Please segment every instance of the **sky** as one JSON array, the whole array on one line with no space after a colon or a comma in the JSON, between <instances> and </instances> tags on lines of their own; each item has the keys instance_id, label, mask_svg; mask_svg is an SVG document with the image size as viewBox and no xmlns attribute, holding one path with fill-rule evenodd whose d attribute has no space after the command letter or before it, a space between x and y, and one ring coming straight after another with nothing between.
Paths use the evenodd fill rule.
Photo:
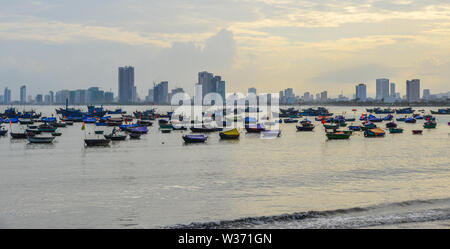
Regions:
<instances>
[{"instance_id":1,"label":"sky","mask_svg":"<svg viewBox=\"0 0 450 249\"><path fill-rule=\"evenodd\" d=\"M192 95L199 71L208 71L221 76L226 81L227 92L247 92L248 87L256 87L259 92L277 92L285 88L293 88L296 94L302 95L306 90L314 94L326 90L331 97L341 94L352 97L357 83L367 83L369 96L375 96L375 79L387 78L396 83L397 90L404 96L407 79L421 78L421 87L431 89L431 94L450 91L450 2L446 0L399 0L395 1L375 0L298 0L99 0L91 1L47 0L0 0L0 88L9 87L12 91L13 99L18 99L19 87L25 83L30 94L46 93L50 90L71 89L81 89L96 86L117 93L118 67L128 65L135 66L135 81L140 97L145 97L153 82L169 81L169 88L182 87Z\"/></svg>"}]
</instances>

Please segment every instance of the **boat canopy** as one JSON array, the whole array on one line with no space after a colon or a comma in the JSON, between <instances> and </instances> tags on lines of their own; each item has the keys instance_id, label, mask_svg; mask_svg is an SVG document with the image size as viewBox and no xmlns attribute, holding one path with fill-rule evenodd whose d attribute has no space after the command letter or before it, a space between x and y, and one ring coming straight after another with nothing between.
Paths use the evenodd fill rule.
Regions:
<instances>
[{"instance_id":1,"label":"boat canopy","mask_svg":"<svg viewBox=\"0 0 450 249\"><path fill-rule=\"evenodd\" d=\"M376 128L368 130L370 131L376 135L380 135L385 133L384 130L383 130L379 128Z\"/></svg>"}]
</instances>

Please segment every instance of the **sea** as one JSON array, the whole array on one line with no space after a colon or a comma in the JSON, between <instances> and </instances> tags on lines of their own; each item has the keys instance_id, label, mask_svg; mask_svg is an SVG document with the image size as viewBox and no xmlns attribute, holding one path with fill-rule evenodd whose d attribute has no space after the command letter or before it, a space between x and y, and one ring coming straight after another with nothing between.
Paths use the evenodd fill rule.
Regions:
<instances>
[{"instance_id":1,"label":"sea","mask_svg":"<svg viewBox=\"0 0 450 249\"><path fill-rule=\"evenodd\" d=\"M167 134L161 132L156 122L141 139L116 142L107 147L85 148L83 138L97 129L111 129L88 124L83 131L81 122L58 130L63 134L52 144L30 144L25 140L12 140L10 136L0 137L0 228L237 228L302 229L351 228L372 229L409 228L450 228L450 115L435 115L438 124L436 129L424 129L423 135L412 135L412 129L423 129L424 120L418 120L416 124L397 122L405 131L401 134L388 134L380 138L365 138L362 132L355 132L349 140L327 140L322 124L309 117L316 126L313 132L298 132L294 124L280 124L281 136L273 139L262 139L258 134L246 134L243 129L239 140L220 140L218 133L209 134L206 144L185 144L181 137L191 131L173 131ZM355 125L360 125L359 117L366 112L365 107L342 107L328 106L332 113L356 118ZM158 112L164 113L173 109L167 106L121 106L130 114L134 111L156 107ZM55 115L55 106L29 106L47 116ZM2 124L7 129L18 129L18 125ZM430 107L414 107L429 113ZM376 124L385 129L385 122ZM406 116L394 114L395 118ZM113 110L117 106L107 106ZM0 112L7 108L2 106Z\"/></svg>"}]
</instances>

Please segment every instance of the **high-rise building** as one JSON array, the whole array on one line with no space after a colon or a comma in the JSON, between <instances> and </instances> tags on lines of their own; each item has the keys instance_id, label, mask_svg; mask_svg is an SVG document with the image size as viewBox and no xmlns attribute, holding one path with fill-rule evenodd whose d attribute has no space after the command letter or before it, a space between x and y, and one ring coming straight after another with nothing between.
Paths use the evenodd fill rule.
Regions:
<instances>
[{"instance_id":1,"label":"high-rise building","mask_svg":"<svg viewBox=\"0 0 450 249\"><path fill-rule=\"evenodd\" d=\"M134 101L133 96L134 91L135 93L134 78L134 67L128 66L124 66L126 67L119 67L118 74L118 78L119 92L118 90L119 103L131 103Z\"/></svg>"},{"instance_id":2,"label":"high-rise building","mask_svg":"<svg viewBox=\"0 0 450 249\"><path fill-rule=\"evenodd\" d=\"M422 98L426 100L430 99L431 97L430 91L429 89L425 89L423 90L423 94Z\"/></svg>"},{"instance_id":3,"label":"high-rise building","mask_svg":"<svg viewBox=\"0 0 450 249\"><path fill-rule=\"evenodd\" d=\"M25 104L27 102L26 99L27 95L26 94L26 86L24 85L20 87L20 102L21 104Z\"/></svg>"},{"instance_id":4,"label":"high-rise building","mask_svg":"<svg viewBox=\"0 0 450 249\"><path fill-rule=\"evenodd\" d=\"M35 99L35 103L39 105L39 104L43 104L43 95L41 94L37 94Z\"/></svg>"},{"instance_id":5,"label":"high-rise building","mask_svg":"<svg viewBox=\"0 0 450 249\"><path fill-rule=\"evenodd\" d=\"M367 97L367 89L366 85L361 83L361 84L356 85L356 92L355 96L356 100L362 101L366 101Z\"/></svg>"},{"instance_id":6,"label":"high-rise building","mask_svg":"<svg viewBox=\"0 0 450 249\"><path fill-rule=\"evenodd\" d=\"M320 98L321 103L322 102L326 102L328 99L327 95L327 91L323 91L322 93L321 91Z\"/></svg>"},{"instance_id":7,"label":"high-rise building","mask_svg":"<svg viewBox=\"0 0 450 249\"><path fill-rule=\"evenodd\" d=\"M6 87L4 91L3 100L3 104L7 105L11 103L11 90Z\"/></svg>"},{"instance_id":8,"label":"high-rise building","mask_svg":"<svg viewBox=\"0 0 450 249\"><path fill-rule=\"evenodd\" d=\"M406 82L406 100L409 102L418 102L420 99L420 79L414 79L410 81L408 79Z\"/></svg>"},{"instance_id":9,"label":"high-rise building","mask_svg":"<svg viewBox=\"0 0 450 249\"><path fill-rule=\"evenodd\" d=\"M396 83L392 82L390 84L390 96L393 98L397 97L396 96L395 88L395 84Z\"/></svg>"},{"instance_id":10,"label":"high-rise building","mask_svg":"<svg viewBox=\"0 0 450 249\"><path fill-rule=\"evenodd\" d=\"M198 75L198 84L201 84L202 86L202 98L204 98L208 93L212 92L212 84L213 74L205 71L203 72L199 72Z\"/></svg>"},{"instance_id":11,"label":"high-rise building","mask_svg":"<svg viewBox=\"0 0 450 249\"><path fill-rule=\"evenodd\" d=\"M253 87L248 89L248 94L251 94L252 93L256 95L257 93L257 92L256 88Z\"/></svg>"},{"instance_id":12,"label":"high-rise building","mask_svg":"<svg viewBox=\"0 0 450 249\"><path fill-rule=\"evenodd\" d=\"M385 98L389 97L389 79L388 79L382 78L384 79L377 79L376 82L376 99L378 100L382 100Z\"/></svg>"},{"instance_id":13,"label":"high-rise building","mask_svg":"<svg viewBox=\"0 0 450 249\"><path fill-rule=\"evenodd\" d=\"M168 102L168 82L166 81L164 81L154 86L154 89L153 94L154 92L153 102L156 104L162 104L160 105L167 104Z\"/></svg>"},{"instance_id":14,"label":"high-rise building","mask_svg":"<svg viewBox=\"0 0 450 249\"><path fill-rule=\"evenodd\" d=\"M303 101L310 101L311 100L311 96L313 96L309 93L311 92L305 92L303 96Z\"/></svg>"},{"instance_id":15,"label":"high-rise building","mask_svg":"<svg viewBox=\"0 0 450 249\"><path fill-rule=\"evenodd\" d=\"M54 97L55 99L54 94L54 92L53 91L49 91L50 101L49 99L49 104L54 104L55 100Z\"/></svg>"},{"instance_id":16,"label":"high-rise building","mask_svg":"<svg viewBox=\"0 0 450 249\"><path fill-rule=\"evenodd\" d=\"M114 93L112 92L105 92L104 95L104 102L109 104L114 102Z\"/></svg>"},{"instance_id":17,"label":"high-rise building","mask_svg":"<svg viewBox=\"0 0 450 249\"><path fill-rule=\"evenodd\" d=\"M204 103L202 101L203 99L203 88L202 84L198 83L196 85L195 83L194 96L194 105L199 106L200 106Z\"/></svg>"},{"instance_id":18,"label":"high-rise building","mask_svg":"<svg viewBox=\"0 0 450 249\"><path fill-rule=\"evenodd\" d=\"M47 105L51 104L50 103L50 95L48 94L44 96L44 103Z\"/></svg>"}]
</instances>

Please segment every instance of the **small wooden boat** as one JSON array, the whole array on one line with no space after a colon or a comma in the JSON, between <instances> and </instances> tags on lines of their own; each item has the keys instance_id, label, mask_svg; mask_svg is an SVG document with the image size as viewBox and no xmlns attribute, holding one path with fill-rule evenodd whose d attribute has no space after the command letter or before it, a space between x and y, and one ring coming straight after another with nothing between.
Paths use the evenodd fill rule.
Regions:
<instances>
[{"instance_id":1,"label":"small wooden boat","mask_svg":"<svg viewBox=\"0 0 450 249\"><path fill-rule=\"evenodd\" d=\"M39 131L43 132L47 132L52 133L50 132L55 132L57 128L47 124L44 124L40 125L38 129L39 129Z\"/></svg>"},{"instance_id":2,"label":"small wooden boat","mask_svg":"<svg viewBox=\"0 0 450 249\"><path fill-rule=\"evenodd\" d=\"M436 128L437 124L438 123L431 121L427 121L429 122L424 123L423 127L426 129L431 129Z\"/></svg>"},{"instance_id":3,"label":"small wooden boat","mask_svg":"<svg viewBox=\"0 0 450 249\"><path fill-rule=\"evenodd\" d=\"M365 130L364 135L366 137L384 137L385 135L385 131L379 128L374 128L376 129L369 129Z\"/></svg>"},{"instance_id":4,"label":"small wooden boat","mask_svg":"<svg viewBox=\"0 0 450 249\"><path fill-rule=\"evenodd\" d=\"M10 132L10 136L14 139L26 139L27 137L27 133L25 132Z\"/></svg>"},{"instance_id":5,"label":"small wooden boat","mask_svg":"<svg viewBox=\"0 0 450 249\"><path fill-rule=\"evenodd\" d=\"M55 138L56 137L50 136L28 136L27 139L29 143L52 143Z\"/></svg>"},{"instance_id":6,"label":"small wooden boat","mask_svg":"<svg viewBox=\"0 0 450 249\"><path fill-rule=\"evenodd\" d=\"M327 138L331 140L348 139L349 139L351 135L350 133L346 133L342 131L338 131L340 132L330 132L326 133Z\"/></svg>"},{"instance_id":7,"label":"small wooden boat","mask_svg":"<svg viewBox=\"0 0 450 249\"><path fill-rule=\"evenodd\" d=\"M416 119L412 118L406 118L404 122L407 123L416 123L417 122Z\"/></svg>"},{"instance_id":8,"label":"small wooden boat","mask_svg":"<svg viewBox=\"0 0 450 249\"><path fill-rule=\"evenodd\" d=\"M152 122L149 120L138 120L137 123L138 125L143 126L152 126L153 122Z\"/></svg>"},{"instance_id":9,"label":"small wooden boat","mask_svg":"<svg viewBox=\"0 0 450 249\"><path fill-rule=\"evenodd\" d=\"M97 137L99 138L88 138L84 139L84 142L86 146L108 146L111 141L111 140L101 137Z\"/></svg>"},{"instance_id":10,"label":"small wooden boat","mask_svg":"<svg viewBox=\"0 0 450 249\"><path fill-rule=\"evenodd\" d=\"M325 124L323 125L325 129L338 129L339 127L339 125L331 125Z\"/></svg>"},{"instance_id":11,"label":"small wooden boat","mask_svg":"<svg viewBox=\"0 0 450 249\"><path fill-rule=\"evenodd\" d=\"M34 124L34 120L33 120L30 118L20 118L19 117L18 122L23 125L28 124Z\"/></svg>"},{"instance_id":12,"label":"small wooden boat","mask_svg":"<svg viewBox=\"0 0 450 249\"><path fill-rule=\"evenodd\" d=\"M398 125L394 122L390 122L386 124L386 128L396 128L397 126Z\"/></svg>"},{"instance_id":13,"label":"small wooden boat","mask_svg":"<svg viewBox=\"0 0 450 249\"><path fill-rule=\"evenodd\" d=\"M172 129L168 129L166 128L165 129L161 129L159 130L163 133L171 133Z\"/></svg>"},{"instance_id":14,"label":"small wooden boat","mask_svg":"<svg viewBox=\"0 0 450 249\"><path fill-rule=\"evenodd\" d=\"M213 127L209 128L204 126L201 128L192 127L189 129L193 132L214 132L219 131L219 128L215 127Z\"/></svg>"},{"instance_id":15,"label":"small wooden boat","mask_svg":"<svg viewBox=\"0 0 450 249\"><path fill-rule=\"evenodd\" d=\"M56 136L60 136L63 134L59 132L54 132L50 134L55 137Z\"/></svg>"},{"instance_id":16,"label":"small wooden boat","mask_svg":"<svg viewBox=\"0 0 450 249\"><path fill-rule=\"evenodd\" d=\"M140 139L141 135L140 133L131 133L129 134L130 138L131 139Z\"/></svg>"},{"instance_id":17,"label":"small wooden boat","mask_svg":"<svg viewBox=\"0 0 450 249\"><path fill-rule=\"evenodd\" d=\"M165 124L159 124L161 130L162 129L173 129L173 125L169 123Z\"/></svg>"},{"instance_id":18,"label":"small wooden boat","mask_svg":"<svg viewBox=\"0 0 450 249\"><path fill-rule=\"evenodd\" d=\"M131 128L133 129L129 129L127 130L133 133L147 134L148 133L148 129L147 126L140 126L142 127Z\"/></svg>"},{"instance_id":19,"label":"small wooden boat","mask_svg":"<svg viewBox=\"0 0 450 249\"><path fill-rule=\"evenodd\" d=\"M412 133L416 135L418 135L422 134L423 131L421 130L412 130Z\"/></svg>"},{"instance_id":20,"label":"small wooden boat","mask_svg":"<svg viewBox=\"0 0 450 249\"><path fill-rule=\"evenodd\" d=\"M207 136L203 135L184 135L182 137L186 144L187 143L203 143L207 140Z\"/></svg>"},{"instance_id":21,"label":"small wooden boat","mask_svg":"<svg viewBox=\"0 0 450 249\"><path fill-rule=\"evenodd\" d=\"M121 141L126 140L127 136L126 134L112 133L108 135L104 135L105 138L113 141Z\"/></svg>"},{"instance_id":22,"label":"small wooden boat","mask_svg":"<svg viewBox=\"0 0 450 249\"><path fill-rule=\"evenodd\" d=\"M392 127L390 129L389 127L389 132L392 134L399 133L403 133L403 129L402 128L398 128Z\"/></svg>"},{"instance_id":23,"label":"small wooden boat","mask_svg":"<svg viewBox=\"0 0 450 249\"><path fill-rule=\"evenodd\" d=\"M228 131L223 131L219 133L220 138L223 139L238 139L240 135L239 131L236 128Z\"/></svg>"},{"instance_id":24,"label":"small wooden boat","mask_svg":"<svg viewBox=\"0 0 450 249\"><path fill-rule=\"evenodd\" d=\"M285 122L283 123L298 123L298 120L291 118L286 119L282 120Z\"/></svg>"},{"instance_id":25,"label":"small wooden boat","mask_svg":"<svg viewBox=\"0 0 450 249\"><path fill-rule=\"evenodd\" d=\"M26 131L27 133L35 135L43 133L38 129L33 129L27 128Z\"/></svg>"},{"instance_id":26,"label":"small wooden boat","mask_svg":"<svg viewBox=\"0 0 450 249\"><path fill-rule=\"evenodd\" d=\"M314 131L312 130L316 127L313 124L309 123L305 123L300 126L296 126L297 131Z\"/></svg>"},{"instance_id":27,"label":"small wooden boat","mask_svg":"<svg viewBox=\"0 0 450 249\"><path fill-rule=\"evenodd\" d=\"M352 122L356 121L356 118L345 118L345 121L348 122Z\"/></svg>"},{"instance_id":28,"label":"small wooden boat","mask_svg":"<svg viewBox=\"0 0 450 249\"><path fill-rule=\"evenodd\" d=\"M349 126L348 129L350 131L361 131L361 127L359 126Z\"/></svg>"}]
</instances>

